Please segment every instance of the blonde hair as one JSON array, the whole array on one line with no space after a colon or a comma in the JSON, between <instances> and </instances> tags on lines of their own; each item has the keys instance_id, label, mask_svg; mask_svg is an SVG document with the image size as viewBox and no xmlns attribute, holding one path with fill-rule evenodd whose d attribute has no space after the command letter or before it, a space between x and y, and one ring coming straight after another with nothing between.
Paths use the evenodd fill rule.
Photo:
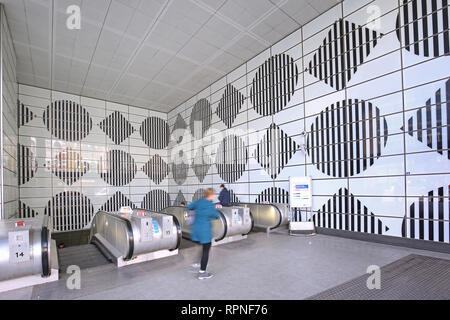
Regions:
<instances>
[{"instance_id":1,"label":"blonde hair","mask_svg":"<svg viewBox=\"0 0 450 320\"><path fill-rule=\"evenodd\" d=\"M214 189L210 188L209 188L205 190L204 193L204 198L207 198L215 194L215 193Z\"/></svg>"}]
</instances>

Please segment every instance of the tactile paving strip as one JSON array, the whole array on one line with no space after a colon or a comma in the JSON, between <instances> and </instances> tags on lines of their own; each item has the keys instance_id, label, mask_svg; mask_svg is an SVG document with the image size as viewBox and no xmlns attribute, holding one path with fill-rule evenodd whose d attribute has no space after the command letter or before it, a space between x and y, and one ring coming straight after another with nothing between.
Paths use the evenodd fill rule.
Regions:
<instances>
[{"instance_id":1,"label":"tactile paving strip","mask_svg":"<svg viewBox=\"0 0 450 320\"><path fill-rule=\"evenodd\" d=\"M450 260L436 258L413 254L405 257L381 268L381 288L369 290L367 286L367 280L371 274L364 275L338 286L308 298L314 300L446 300L450 299Z\"/></svg>"}]
</instances>

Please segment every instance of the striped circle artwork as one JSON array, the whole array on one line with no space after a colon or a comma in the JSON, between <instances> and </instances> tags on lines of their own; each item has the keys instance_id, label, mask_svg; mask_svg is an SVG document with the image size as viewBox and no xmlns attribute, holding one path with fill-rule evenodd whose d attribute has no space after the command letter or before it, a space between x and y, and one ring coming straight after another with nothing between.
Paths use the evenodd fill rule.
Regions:
<instances>
[{"instance_id":1,"label":"striped circle artwork","mask_svg":"<svg viewBox=\"0 0 450 320\"><path fill-rule=\"evenodd\" d=\"M296 152L299 147L296 142L280 129L274 122L266 132L262 139L257 145L253 155L257 161L274 180L285 167Z\"/></svg>"},{"instance_id":2,"label":"striped circle artwork","mask_svg":"<svg viewBox=\"0 0 450 320\"><path fill-rule=\"evenodd\" d=\"M196 190L192 198L192 202L194 202L201 199L202 198L203 198L205 190L201 188L197 190Z\"/></svg>"},{"instance_id":3,"label":"striped circle artwork","mask_svg":"<svg viewBox=\"0 0 450 320\"><path fill-rule=\"evenodd\" d=\"M178 163L174 162L173 164L172 162L172 173L174 181L179 185L183 185L186 181L189 167L189 165L182 162Z\"/></svg>"},{"instance_id":4,"label":"striped circle artwork","mask_svg":"<svg viewBox=\"0 0 450 320\"><path fill-rule=\"evenodd\" d=\"M241 202L237 196L234 192L233 190L229 190L230 194L230 203L239 203Z\"/></svg>"},{"instance_id":5,"label":"striped circle artwork","mask_svg":"<svg viewBox=\"0 0 450 320\"><path fill-rule=\"evenodd\" d=\"M248 160L248 149L244 142L239 136L232 135L223 139L219 146L217 150L216 160L215 164L217 168L219 176L225 181L229 183L233 183L240 179L245 171Z\"/></svg>"},{"instance_id":6,"label":"striped circle artwork","mask_svg":"<svg viewBox=\"0 0 450 320\"><path fill-rule=\"evenodd\" d=\"M298 82L299 78L298 68L293 58L286 54L281 54L270 57L264 64L260 66L252 82L250 93L250 97L254 110L263 116L273 115L279 112L288 104L295 92L295 88Z\"/></svg>"},{"instance_id":7,"label":"striped circle artwork","mask_svg":"<svg viewBox=\"0 0 450 320\"><path fill-rule=\"evenodd\" d=\"M384 36L371 29L355 24L343 19L338 19L331 27L314 55L307 65L306 71L311 75L339 91L344 88L358 70L358 66L364 63L365 59L370 55L372 49L378 45L378 39Z\"/></svg>"},{"instance_id":8,"label":"striped circle artwork","mask_svg":"<svg viewBox=\"0 0 450 320\"><path fill-rule=\"evenodd\" d=\"M437 189L429 191L427 195L419 197L418 200L411 204L403 221L402 228L402 236L406 238L425 240L436 241L450 243L450 190L448 186L438 187Z\"/></svg>"},{"instance_id":9,"label":"striped circle artwork","mask_svg":"<svg viewBox=\"0 0 450 320\"><path fill-rule=\"evenodd\" d=\"M311 126L311 131L308 136L307 141L307 150L313 164L326 175L336 177L348 177L356 175L366 170L374 164L375 160L379 158L387 143L388 137L388 130L387 123L384 117L380 116L380 110L371 103L356 99L350 99L333 104L318 115Z\"/></svg>"},{"instance_id":10,"label":"striped circle artwork","mask_svg":"<svg viewBox=\"0 0 450 320\"><path fill-rule=\"evenodd\" d=\"M18 126L19 128L27 124L35 118L35 116L34 114L29 108L19 101L18 102L18 113L19 111L18 118Z\"/></svg>"},{"instance_id":11,"label":"striped circle artwork","mask_svg":"<svg viewBox=\"0 0 450 320\"><path fill-rule=\"evenodd\" d=\"M169 166L159 155L155 155L143 166L142 170L151 180L157 184L160 184L168 175L169 170Z\"/></svg>"},{"instance_id":12,"label":"striped circle artwork","mask_svg":"<svg viewBox=\"0 0 450 320\"><path fill-rule=\"evenodd\" d=\"M186 203L186 200L182 192L180 191L179 191L176 198L173 203L173 206L179 206L183 203L187 204Z\"/></svg>"},{"instance_id":13,"label":"striped circle artwork","mask_svg":"<svg viewBox=\"0 0 450 320\"><path fill-rule=\"evenodd\" d=\"M228 84L216 110L216 114L227 127L227 128L231 128L245 101L245 96L241 93L233 86L230 84Z\"/></svg>"},{"instance_id":14,"label":"striped circle artwork","mask_svg":"<svg viewBox=\"0 0 450 320\"><path fill-rule=\"evenodd\" d=\"M119 212L121 207L130 207L134 209L137 207L124 195L124 194L119 191L117 191L101 208L100 211L113 212Z\"/></svg>"},{"instance_id":15,"label":"striped circle artwork","mask_svg":"<svg viewBox=\"0 0 450 320\"><path fill-rule=\"evenodd\" d=\"M90 168L89 163L83 160L79 152L76 152L69 148L56 155L51 166L51 170L56 176L62 180L69 186L79 180L82 176L88 172Z\"/></svg>"},{"instance_id":16,"label":"striped circle artwork","mask_svg":"<svg viewBox=\"0 0 450 320\"><path fill-rule=\"evenodd\" d=\"M342 188L325 204L317 212L313 217L313 221L317 227L329 228L357 232L361 232L381 235L388 231L388 227L384 225L382 221L376 217L373 213L369 212L368 208L365 206L349 192L346 188Z\"/></svg>"},{"instance_id":17,"label":"striped circle artwork","mask_svg":"<svg viewBox=\"0 0 450 320\"><path fill-rule=\"evenodd\" d=\"M119 145L135 132L135 130L128 120L118 111L115 111L108 117L99 124L99 126L108 137L117 145Z\"/></svg>"},{"instance_id":18,"label":"striped circle artwork","mask_svg":"<svg viewBox=\"0 0 450 320\"><path fill-rule=\"evenodd\" d=\"M164 209L170 206L170 197L168 193L166 191L157 189L158 190L153 190L148 193L147 194L144 198L141 205L143 209L149 210L155 212L159 212Z\"/></svg>"},{"instance_id":19,"label":"striped circle artwork","mask_svg":"<svg viewBox=\"0 0 450 320\"><path fill-rule=\"evenodd\" d=\"M210 156L206 154L205 149L204 147L200 147L195 156L192 162L192 167L194 172L196 176L199 180L201 182L203 182L207 174L211 167L211 161Z\"/></svg>"},{"instance_id":20,"label":"striped circle artwork","mask_svg":"<svg viewBox=\"0 0 450 320\"><path fill-rule=\"evenodd\" d=\"M43 119L48 131L55 137L59 139L71 142L75 141L79 141L85 138L90 132L92 128L92 120L87 110L77 103L72 101L62 100L54 102L48 106L43 116Z\"/></svg>"},{"instance_id":21,"label":"striped circle artwork","mask_svg":"<svg viewBox=\"0 0 450 320\"><path fill-rule=\"evenodd\" d=\"M288 204L289 202L289 192L282 188L271 187L264 190L257 196L256 203L273 203Z\"/></svg>"},{"instance_id":22,"label":"striped circle artwork","mask_svg":"<svg viewBox=\"0 0 450 320\"><path fill-rule=\"evenodd\" d=\"M28 218L32 218L36 217L39 213L31 208L23 202L19 200L19 218L24 219Z\"/></svg>"},{"instance_id":23,"label":"striped circle artwork","mask_svg":"<svg viewBox=\"0 0 450 320\"><path fill-rule=\"evenodd\" d=\"M180 144L183 140L185 132L187 128L187 125L185 121L181 115L179 113L178 115L172 130L171 137L177 144Z\"/></svg>"},{"instance_id":24,"label":"striped circle artwork","mask_svg":"<svg viewBox=\"0 0 450 320\"><path fill-rule=\"evenodd\" d=\"M418 109L413 117L410 117L407 121L407 132L409 136L414 138L431 149L436 150L436 152L450 160L450 154L449 150L450 146L450 79L446 81L444 86L436 91L434 97L427 100L424 107ZM400 130L405 131L404 126Z\"/></svg>"},{"instance_id":25,"label":"striped circle artwork","mask_svg":"<svg viewBox=\"0 0 450 320\"><path fill-rule=\"evenodd\" d=\"M30 181L34 177L36 172L38 168L38 163L35 155L31 150L31 149L25 146L18 144L18 166L19 185L22 185Z\"/></svg>"},{"instance_id":26,"label":"striped circle artwork","mask_svg":"<svg viewBox=\"0 0 450 320\"><path fill-rule=\"evenodd\" d=\"M101 157L99 164L99 171L100 175L104 181L113 186L119 187L124 186L130 183L134 178L137 171L137 167L134 160L131 155L121 150L113 150L108 152L105 157Z\"/></svg>"},{"instance_id":27,"label":"striped circle artwork","mask_svg":"<svg viewBox=\"0 0 450 320\"><path fill-rule=\"evenodd\" d=\"M56 231L71 231L84 229L92 220L94 213L94 208L90 200L79 192L67 191L56 195L47 204L44 214L49 216L52 218L53 226Z\"/></svg>"},{"instance_id":28,"label":"striped circle artwork","mask_svg":"<svg viewBox=\"0 0 450 320\"><path fill-rule=\"evenodd\" d=\"M194 105L192 110L189 124L191 133L194 138L199 139L203 138L204 134L208 131L211 126L212 116L212 111L211 106L209 101L205 99L201 99Z\"/></svg>"},{"instance_id":29,"label":"striped circle artwork","mask_svg":"<svg viewBox=\"0 0 450 320\"><path fill-rule=\"evenodd\" d=\"M140 130L140 134L145 144L152 149L156 149L160 150L165 148L168 146L170 137L170 130L167 121L157 117L148 117L142 124Z\"/></svg>"},{"instance_id":30,"label":"striped circle artwork","mask_svg":"<svg viewBox=\"0 0 450 320\"><path fill-rule=\"evenodd\" d=\"M427 0L417 1L404 0L400 8L397 20L396 30L398 38L407 51L419 56L430 57L437 57L450 54L450 50L449 15L448 0Z\"/></svg>"}]
</instances>

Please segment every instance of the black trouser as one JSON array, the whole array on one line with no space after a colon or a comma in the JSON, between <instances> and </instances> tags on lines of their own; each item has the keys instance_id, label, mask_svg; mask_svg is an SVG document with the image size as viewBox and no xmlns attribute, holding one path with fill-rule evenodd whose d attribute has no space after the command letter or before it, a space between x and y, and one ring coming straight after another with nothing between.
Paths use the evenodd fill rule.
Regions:
<instances>
[{"instance_id":1,"label":"black trouser","mask_svg":"<svg viewBox=\"0 0 450 320\"><path fill-rule=\"evenodd\" d=\"M202 271L206 271L207 263L208 265L209 254L211 246L211 243L206 243L208 244L202 244L202 253L201 262L201 266L200 270Z\"/></svg>"}]
</instances>

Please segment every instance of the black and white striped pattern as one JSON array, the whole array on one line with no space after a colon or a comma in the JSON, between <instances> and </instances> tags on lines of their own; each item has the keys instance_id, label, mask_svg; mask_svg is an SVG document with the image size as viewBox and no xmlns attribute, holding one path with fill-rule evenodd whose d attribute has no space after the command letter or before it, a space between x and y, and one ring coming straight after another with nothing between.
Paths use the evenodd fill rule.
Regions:
<instances>
[{"instance_id":1,"label":"black and white striped pattern","mask_svg":"<svg viewBox=\"0 0 450 320\"><path fill-rule=\"evenodd\" d=\"M164 209L170 206L170 197L168 193L166 191L157 189L158 190L153 190L148 193L147 194L143 200L141 206L145 209L156 212L159 212Z\"/></svg>"},{"instance_id":2,"label":"black and white striped pattern","mask_svg":"<svg viewBox=\"0 0 450 320\"><path fill-rule=\"evenodd\" d=\"M238 197L234 192L233 190L229 190L230 196L230 203L239 203L241 202Z\"/></svg>"},{"instance_id":3,"label":"black and white striped pattern","mask_svg":"<svg viewBox=\"0 0 450 320\"><path fill-rule=\"evenodd\" d=\"M23 219L32 218L36 217L39 213L31 208L23 202L19 200L19 218Z\"/></svg>"},{"instance_id":4,"label":"black and white striped pattern","mask_svg":"<svg viewBox=\"0 0 450 320\"><path fill-rule=\"evenodd\" d=\"M135 130L128 120L118 111L115 111L108 117L99 124L99 126L105 133L116 145L120 145L123 142L130 136L134 133Z\"/></svg>"},{"instance_id":5,"label":"black and white striped pattern","mask_svg":"<svg viewBox=\"0 0 450 320\"><path fill-rule=\"evenodd\" d=\"M130 183L134 178L137 171L137 167L133 158L127 153L121 150L112 150L108 152L105 159L101 158L99 165L99 171L101 176L104 181L113 186L119 187L124 186Z\"/></svg>"},{"instance_id":6,"label":"black and white striped pattern","mask_svg":"<svg viewBox=\"0 0 450 320\"><path fill-rule=\"evenodd\" d=\"M173 203L173 206L180 206L182 202L186 204L186 200L183 193L180 191L179 191L176 198Z\"/></svg>"},{"instance_id":7,"label":"black and white striped pattern","mask_svg":"<svg viewBox=\"0 0 450 320\"><path fill-rule=\"evenodd\" d=\"M178 144L180 144L183 140L185 132L187 128L187 125L181 114L178 114L178 115L172 130L172 134L171 138Z\"/></svg>"},{"instance_id":8,"label":"black and white striped pattern","mask_svg":"<svg viewBox=\"0 0 450 320\"><path fill-rule=\"evenodd\" d=\"M275 179L285 167L296 152L298 148L298 146L293 139L292 139L275 124L273 123L269 128L261 140L256 147L253 156L272 178Z\"/></svg>"},{"instance_id":9,"label":"black and white striped pattern","mask_svg":"<svg viewBox=\"0 0 450 320\"><path fill-rule=\"evenodd\" d=\"M19 169L18 171L19 185L22 185L30 181L34 176L38 168L38 163L34 154L28 147L18 144L18 163Z\"/></svg>"},{"instance_id":10,"label":"black and white striped pattern","mask_svg":"<svg viewBox=\"0 0 450 320\"><path fill-rule=\"evenodd\" d=\"M176 185L182 185L186 182L189 166L189 165L182 162L177 164L176 162L172 163L172 173L174 181L178 184Z\"/></svg>"},{"instance_id":11,"label":"black and white striped pattern","mask_svg":"<svg viewBox=\"0 0 450 320\"><path fill-rule=\"evenodd\" d=\"M158 155L156 155L153 157L143 166L142 171L153 181L158 185L159 184L167 177L169 170L169 165Z\"/></svg>"},{"instance_id":12,"label":"black and white striped pattern","mask_svg":"<svg viewBox=\"0 0 450 320\"><path fill-rule=\"evenodd\" d=\"M316 52L308 63L306 71L313 76L339 91L345 88L347 84L351 79L353 74L357 72L358 68L364 61L371 51L378 43L378 39L383 36L375 31L348 21L343 19L338 19L329 30Z\"/></svg>"},{"instance_id":13,"label":"black and white striped pattern","mask_svg":"<svg viewBox=\"0 0 450 320\"><path fill-rule=\"evenodd\" d=\"M425 106L417 110L415 115L407 120L407 132L410 136L415 138L422 143L427 145L431 149L436 150L439 154L444 155L450 160L450 153L448 149L450 148L450 78L445 84L444 88L441 88L436 92L434 97L427 100Z\"/></svg>"},{"instance_id":14,"label":"black and white striped pattern","mask_svg":"<svg viewBox=\"0 0 450 320\"><path fill-rule=\"evenodd\" d=\"M264 190L257 196L256 203L266 203L264 202L273 203L288 204L289 202L289 192L282 188L272 187Z\"/></svg>"},{"instance_id":15,"label":"black and white striped pattern","mask_svg":"<svg viewBox=\"0 0 450 320\"><path fill-rule=\"evenodd\" d=\"M34 119L35 117L33 113L29 108L19 101L18 102L18 125L19 129L20 127L25 125Z\"/></svg>"},{"instance_id":16,"label":"black and white striped pattern","mask_svg":"<svg viewBox=\"0 0 450 320\"><path fill-rule=\"evenodd\" d=\"M91 221L94 214L94 208L89 199L80 193L72 191L66 191L55 196L49 201L44 214L52 217L53 226L56 231L71 231L84 229Z\"/></svg>"},{"instance_id":17,"label":"black and white striped pattern","mask_svg":"<svg viewBox=\"0 0 450 320\"><path fill-rule=\"evenodd\" d=\"M245 101L245 96L240 92L236 88L230 84L228 84L216 110L216 114L227 127L227 128L231 128Z\"/></svg>"},{"instance_id":18,"label":"black and white striped pattern","mask_svg":"<svg viewBox=\"0 0 450 320\"><path fill-rule=\"evenodd\" d=\"M352 194L346 189L346 188L342 188L313 216L313 220L316 226L319 227L358 232L377 234L381 235L388 231L388 227L384 225L382 221L378 218Z\"/></svg>"},{"instance_id":19,"label":"black and white striped pattern","mask_svg":"<svg viewBox=\"0 0 450 320\"><path fill-rule=\"evenodd\" d=\"M349 99L332 105L323 111L316 117L307 140L307 150L313 164L326 175L336 177L347 177L356 175L366 170L375 163L373 162L380 157L388 139L388 130L387 123L384 117L380 116L380 110L371 103L356 99Z\"/></svg>"},{"instance_id":20,"label":"black and white striped pattern","mask_svg":"<svg viewBox=\"0 0 450 320\"><path fill-rule=\"evenodd\" d=\"M216 165L218 172L219 176L225 181L229 183L233 183L241 178L245 171L248 160L248 149L244 142L239 136L232 135L223 139L218 148L216 158Z\"/></svg>"},{"instance_id":21,"label":"black and white striped pattern","mask_svg":"<svg viewBox=\"0 0 450 320\"><path fill-rule=\"evenodd\" d=\"M437 57L450 54L449 13L448 0L403 0L403 4L400 8L397 20L397 36L406 50L419 56L430 57Z\"/></svg>"},{"instance_id":22,"label":"black and white striped pattern","mask_svg":"<svg viewBox=\"0 0 450 320\"><path fill-rule=\"evenodd\" d=\"M142 124L140 130L140 134L145 144L152 149L156 149L160 150L165 148L168 146L170 137L170 130L167 121L157 117L148 117Z\"/></svg>"},{"instance_id":23,"label":"black and white striped pattern","mask_svg":"<svg viewBox=\"0 0 450 320\"><path fill-rule=\"evenodd\" d=\"M206 153L204 149L204 147L200 147L195 156L192 163L192 167L194 172L196 176L199 180L201 182L203 182L207 174L211 167L211 161L210 157Z\"/></svg>"},{"instance_id":24,"label":"black and white striped pattern","mask_svg":"<svg viewBox=\"0 0 450 320\"><path fill-rule=\"evenodd\" d=\"M191 113L190 122L190 130L192 135L195 139L199 139L203 138L205 133L208 131L211 126L212 115L212 111L211 106L209 101L205 99L201 99L194 105Z\"/></svg>"},{"instance_id":25,"label":"black and white striped pattern","mask_svg":"<svg viewBox=\"0 0 450 320\"><path fill-rule=\"evenodd\" d=\"M87 110L75 102L64 100L66 101L59 100L61 101L56 101L49 105L44 113L43 117L44 123L51 134L59 139L71 142L76 141L80 141L86 137L90 132L92 128L92 120Z\"/></svg>"},{"instance_id":26,"label":"black and white striped pattern","mask_svg":"<svg viewBox=\"0 0 450 320\"><path fill-rule=\"evenodd\" d=\"M450 225L450 217L449 213L450 209L450 186L444 186L428 192L428 195L420 197L417 201L410 205L407 215L403 220L402 229L402 236L407 238L436 241L449 243Z\"/></svg>"},{"instance_id":27,"label":"black and white striped pattern","mask_svg":"<svg viewBox=\"0 0 450 320\"><path fill-rule=\"evenodd\" d=\"M88 172L90 168L89 163L83 160L80 153L76 152L69 148L64 151L58 154L54 160L51 166L51 170L56 176L62 180L69 186L79 180L82 176Z\"/></svg>"},{"instance_id":28,"label":"black and white striped pattern","mask_svg":"<svg viewBox=\"0 0 450 320\"><path fill-rule=\"evenodd\" d=\"M136 208L136 207L124 194L119 191L118 191L101 207L100 211L113 212L119 212L121 208L126 206L129 207Z\"/></svg>"},{"instance_id":29,"label":"black and white striped pattern","mask_svg":"<svg viewBox=\"0 0 450 320\"><path fill-rule=\"evenodd\" d=\"M194 202L202 198L203 198L205 190L206 189L199 188L201 189L196 190L196 191L193 196L192 198L192 202Z\"/></svg>"},{"instance_id":30,"label":"black and white striped pattern","mask_svg":"<svg viewBox=\"0 0 450 320\"><path fill-rule=\"evenodd\" d=\"M295 92L295 88L298 82L299 77L298 68L293 58L286 54L278 54L268 59L264 64L260 66L253 80L250 92L250 97L254 110L263 116L273 115L279 112L288 104Z\"/></svg>"}]
</instances>

